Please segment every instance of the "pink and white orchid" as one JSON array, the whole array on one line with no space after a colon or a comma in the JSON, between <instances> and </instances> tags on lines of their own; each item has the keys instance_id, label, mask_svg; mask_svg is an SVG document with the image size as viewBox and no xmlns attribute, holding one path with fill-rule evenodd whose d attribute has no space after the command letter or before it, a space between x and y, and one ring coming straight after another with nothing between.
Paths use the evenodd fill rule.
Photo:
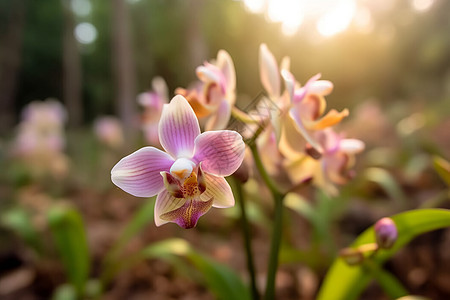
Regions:
<instances>
[{"instance_id":1,"label":"pink and white orchid","mask_svg":"<svg viewBox=\"0 0 450 300\"><path fill-rule=\"evenodd\" d=\"M325 129L338 123L349 114L347 108L340 112L334 109L330 110L327 114L323 115L326 108L326 103L324 96L330 94L333 88L333 84L329 81L325 80L319 80L322 74L318 74L309 79L307 83L302 88L290 72L286 70L282 70L282 75L291 100L292 106L289 111L289 115L294 121L295 127L303 136L307 142L319 152L323 151L319 143L313 137L312 132ZM287 140L296 140L291 137Z\"/></svg>"},{"instance_id":2,"label":"pink and white orchid","mask_svg":"<svg viewBox=\"0 0 450 300\"><path fill-rule=\"evenodd\" d=\"M169 222L173 222L184 228L191 228L196 226L198 219L212 207L223 208L234 206L234 199L231 189L224 176L228 176L235 172L241 164L244 157L245 145L240 134L234 131L224 130L205 132L201 134L197 118L192 108L183 96L177 94L170 103L164 105L158 129L160 142L166 153L153 147L144 147L120 160L112 169L111 176L113 183L125 191L135 196L142 197L150 197L158 194L155 206L155 224L159 226Z\"/></svg>"},{"instance_id":3,"label":"pink and white orchid","mask_svg":"<svg viewBox=\"0 0 450 300\"><path fill-rule=\"evenodd\" d=\"M320 187L330 194L336 194L337 190L334 184L345 184L352 176L351 169L354 164L354 156L364 150L365 145L362 141L355 139L344 139L330 128L314 132L313 137L318 143L323 151L320 155L314 148L308 148L307 154L299 154L295 157L290 157L286 159L285 164L286 170L292 182L301 182L311 178L313 179L313 184Z\"/></svg>"},{"instance_id":4,"label":"pink and white orchid","mask_svg":"<svg viewBox=\"0 0 450 300\"><path fill-rule=\"evenodd\" d=\"M158 124L161 116L163 105L168 102L168 89L166 83L163 78L159 77L155 77L152 81L152 90L147 92L142 93L138 95L137 100L138 102L144 109L142 116L142 128L146 141L151 145L155 146L159 146L158 129Z\"/></svg>"},{"instance_id":5,"label":"pink and white orchid","mask_svg":"<svg viewBox=\"0 0 450 300\"><path fill-rule=\"evenodd\" d=\"M230 118L232 108L235 102L235 98L236 78L234 65L231 56L224 50L219 50L216 61L210 62L205 62L204 65L197 67L196 74L200 81L195 83L193 87L187 90L179 87L174 93L185 96L188 101L193 108L198 118L205 121L205 130L219 130L225 128Z\"/></svg>"}]
</instances>

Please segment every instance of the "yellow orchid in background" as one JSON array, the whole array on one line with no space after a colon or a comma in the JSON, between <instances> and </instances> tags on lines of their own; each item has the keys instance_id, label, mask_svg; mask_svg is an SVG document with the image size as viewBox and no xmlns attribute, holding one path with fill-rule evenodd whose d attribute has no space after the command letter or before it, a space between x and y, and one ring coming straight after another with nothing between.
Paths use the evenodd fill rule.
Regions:
<instances>
[{"instance_id":1,"label":"yellow orchid in background","mask_svg":"<svg viewBox=\"0 0 450 300\"><path fill-rule=\"evenodd\" d=\"M177 88L175 93L185 96L192 107L196 115L204 125L205 130L217 130L224 129L228 124L231 114L232 107L234 106L236 97L235 91L236 85L236 78L234 65L230 55L224 50L220 50L217 55L217 60L210 62L205 62L204 65L197 67L196 73L199 80L190 89Z\"/></svg>"}]
</instances>

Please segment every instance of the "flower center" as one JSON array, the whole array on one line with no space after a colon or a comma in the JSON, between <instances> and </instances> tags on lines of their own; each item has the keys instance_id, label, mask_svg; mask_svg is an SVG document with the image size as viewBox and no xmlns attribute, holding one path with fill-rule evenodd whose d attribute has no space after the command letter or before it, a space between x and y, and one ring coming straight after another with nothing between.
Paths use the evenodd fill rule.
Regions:
<instances>
[{"instance_id":1,"label":"flower center","mask_svg":"<svg viewBox=\"0 0 450 300\"><path fill-rule=\"evenodd\" d=\"M187 158L178 158L172 165L170 169L170 173L178 179L178 180L183 181L189 177L193 171L194 167L196 166L194 162Z\"/></svg>"}]
</instances>

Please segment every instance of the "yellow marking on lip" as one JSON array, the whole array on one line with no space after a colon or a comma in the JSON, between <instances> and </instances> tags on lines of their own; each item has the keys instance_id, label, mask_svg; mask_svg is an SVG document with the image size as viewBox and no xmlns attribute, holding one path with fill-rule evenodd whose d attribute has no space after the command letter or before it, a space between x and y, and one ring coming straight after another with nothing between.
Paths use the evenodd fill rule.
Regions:
<instances>
[{"instance_id":1,"label":"yellow marking on lip","mask_svg":"<svg viewBox=\"0 0 450 300\"><path fill-rule=\"evenodd\" d=\"M184 178L185 174L187 171L187 169L181 169L183 170L172 171L172 173L173 173L179 178Z\"/></svg>"}]
</instances>

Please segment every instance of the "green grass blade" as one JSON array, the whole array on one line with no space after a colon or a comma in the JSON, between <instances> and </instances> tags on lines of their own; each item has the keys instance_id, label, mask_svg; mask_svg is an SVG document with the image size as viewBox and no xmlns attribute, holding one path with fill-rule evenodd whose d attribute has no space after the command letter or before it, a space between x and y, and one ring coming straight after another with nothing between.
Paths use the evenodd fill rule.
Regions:
<instances>
[{"instance_id":1,"label":"green grass blade","mask_svg":"<svg viewBox=\"0 0 450 300\"><path fill-rule=\"evenodd\" d=\"M49 210L48 217L49 223L56 247L64 265L69 281L75 288L79 296L83 294L86 283L88 279L90 268L90 260L84 223L82 217L76 209L72 207L64 205L56 205Z\"/></svg>"}]
</instances>

